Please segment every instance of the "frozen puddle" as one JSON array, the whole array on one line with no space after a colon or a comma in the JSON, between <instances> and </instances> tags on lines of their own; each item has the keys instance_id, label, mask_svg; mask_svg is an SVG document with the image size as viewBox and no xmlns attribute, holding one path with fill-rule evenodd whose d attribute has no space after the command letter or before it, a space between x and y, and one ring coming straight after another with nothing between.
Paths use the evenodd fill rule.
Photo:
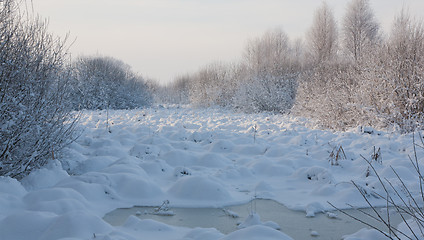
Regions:
<instances>
[{"instance_id":1,"label":"frozen puddle","mask_svg":"<svg viewBox=\"0 0 424 240\"><path fill-rule=\"evenodd\" d=\"M272 221L278 224L283 232L295 239L314 239L339 240L342 236L354 233L366 226L343 214L335 211L329 214L320 213L313 217L306 217L305 212L291 210L283 205L271 200L264 200L258 199L246 204L226 207L225 209L213 208L170 208L169 211L157 211L157 208L151 207L138 207L117 209L105 215L104 220L115 226L121 226L131 214L143 219L152 219L170 225L193 228L197 227L208 228L215 228L225 234L238 230L237 226L245 220L253 210L260 216L262 222ZM388 230L381 224L377 223L356 210L347 210L346 212L369 222L385 231ZM391 223L397 225L402 221L399 216L391 216ZM368 209L368 213L372 213L372 209Z\"/></svg>"}]
</instances>

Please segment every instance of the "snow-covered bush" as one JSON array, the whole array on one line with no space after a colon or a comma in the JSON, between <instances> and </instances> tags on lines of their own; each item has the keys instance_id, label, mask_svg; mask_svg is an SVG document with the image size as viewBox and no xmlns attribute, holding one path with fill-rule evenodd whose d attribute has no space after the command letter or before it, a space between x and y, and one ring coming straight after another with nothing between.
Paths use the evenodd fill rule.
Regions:
<instances>
[{"instance_id":1,"label":"snow-covered bush","mask_svg":"<svg viewBox=\"0 0 424 240\"><path fill-rule=\"evenodd\" d=\"M92 57L80 57L74 64L75 78L73 82L74 94L73 103L75 109L104 109L108 108L115 109L125 109L145 106L151 104L152 97L143 78L133 73L130 66L119 60L109 57L94 56Z\"/></svg>"},{"instance_id":2,"label":"snow-covered bush","mask_svg":"<svg viewBox=\"0 0 424 240\"><path fill-rule=\"evenodd\" d=\"M287 112L293 106L296 90L296 75L292 76L280 77L267 74L263 76L253 76L246 81L245 84L240 84L235 99L235 106L247 112L261 112L263 111L280 113Z\"/></svg>"},{"instance_id":3,"label":"snow-covered bush","mask_svg":"<svg viewBox=\"0 0 424 240\"><path fill-rule=\"evenodd\" d=\"M292 107L295 97L297 85L297 78L300 72L299 49L292 46L286 33L280 29L277 29L267 32L260 38L250 41L245 50L244 58L245 74L242 78L239 78L239 86L235 101L237 107L252 112L266 111L277 112L286 112Z\"/></svg>"},{"instance_id":4,"label":"snow-covered bush","mask_svg":"<svg viewBox=\"0 0 424 240\"><path fill-rule=\"evenodd\" d=\"M300 78L295 107L292 109L293 113L319 120L320 124L324 127L339 129L344 129L362 122L363 118L358 118L358 111L353 103L353 100L356 84L353 77L349 75L350 71L350 65L340 64L336 62L327 62L319 65L313 69L303 73Z\"/></svg>"},{"instance_id":5,"label":"snow-covered bush","mask_svg":"<svg viewBox=\"0 0 424 240\"><path fill-rule=\"evenodd\" d=\"M1 2L0 9L0 176L8 176L20 178L26 175L32 170L44 165L65 145L71 141L74 124L77 118L74 118L66 101L69 97L69 90L68 85L70 73L67 69L65 58L66 54L64 42L47 32L47 23L37 18L19 13L19 6L14 0L6 0Z\"/></svg>"}]
</instances>

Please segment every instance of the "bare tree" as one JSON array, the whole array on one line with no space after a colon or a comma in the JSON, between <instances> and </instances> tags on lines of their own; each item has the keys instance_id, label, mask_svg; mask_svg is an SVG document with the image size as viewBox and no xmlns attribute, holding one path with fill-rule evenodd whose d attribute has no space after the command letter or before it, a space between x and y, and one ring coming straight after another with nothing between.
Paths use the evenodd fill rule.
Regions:
<instances>
[{"instance_id":1,"label":"bare tree","mask_svg":"<svg viewBox=\"0 0 424 240\"><path fill-rule=\"evenodd\" d=\"M346 13L343 20L342 30L343 34L343 45L346 52L349 55L357 62L362 56L363 52L365 52L367 48L370 49L379 39L379 25L376 20L373 12L369 4L369 0L352 0L348 5Z\"/></svg>"},{"instance_id":2,"label":"bare tree","mask_svg":"<svg viewBox=\"0 0 424 240\"><path fill-rule=\"evenodd\" d=\"M307 41L309 49L309 54L310 54L314 64L319 64L334 59L337 52L337 41L338 35L336 22L332 11L327 4L323 2L322 6L315 11L313 23L307 35Z\"/></svg>"}]
</instances>

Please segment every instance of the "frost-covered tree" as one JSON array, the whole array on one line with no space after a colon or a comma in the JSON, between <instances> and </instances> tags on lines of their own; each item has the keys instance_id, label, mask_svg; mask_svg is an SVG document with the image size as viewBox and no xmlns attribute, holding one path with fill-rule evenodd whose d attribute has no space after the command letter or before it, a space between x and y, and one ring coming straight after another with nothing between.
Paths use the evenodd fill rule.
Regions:
<instances>
[{"instance_id":1,"label":"frost-covered tree","mask_svg":"<svg viewBox=\"0 0 424 240\"><path fill-rule=\"evenodd\" d=\"M20 178L28 174L31 170L36 169L44 165L55 156L60 149L72 140L73 126L77 118L73 118L67 101L70 92L68 86L70 75L66 65L66 54L64 41L55 37L48 32L46 22L28 15L19 14L19 6L14 0L6 0L1 2L0 9L0 176L7 176Z\"/></svg>"},{"instance_id":2,"label":"frost-covered tree","mask_svg":"<svg viewBox=\"0 0 424 240\"><path fill-rule=\"evenodd\" d=\"M151 101L155 103L168 103L166 100L168 96L164 93L164 87L160 85L160 84L156 79L148 78L146 79L145 80L145 84L147 88L147 92L151 95L152 99Z\"/></svg>"},{"instance_id":3,"label":"frost-covered tree","mask_svg":"<svg viewBox=\"0 0 424 240\"><path fill-rule=\"evenodd\" d=\"M352 67L346 64L337 62L322 64L318 67L302 73L300 77L295 107L293 109L293 113L317 120L321 126L334 129L344 129L356 125L358 118L353 101L357 87L356 80L351 73Z\"/></svg>"},{"instance_id":4,"label":"frost-covered tree","mask_svg":"<svg viewBox=\"0 0 424 240\"><path fill-rule=\"evenodd\" d=\"M369 116L368 119L374 119L372 125L377 125L397 128L404 132L408 132L423 127L424 95L424 27L423 22L419 22L412 19L408 13L403 10L395 19L388 40L378 48L378 51L373 50L372 53L361 66L363 66L360 71L356 70L354 73L355 79L359 82L356 95L356 105L362 106L363 112Z\"/></svg>"},{"instance_id":5,"label":"frost-covered tree","mask_svg":"<svg viewBox=\"0 0 424 240\"><path fill-rule=\"evenodd\" d=\"M314 64L320 64L320 63L333 60L336 55L338 49L337 42L338 34L337 29L337 25L332 11L327 4L323 2L321 7L315 11L312 25L307 34L307 41L310 58L311 58Z\"/></svg>"},{"instance_id":6,"label":"frost-covered tree","mask_svg":"<svg viewBox=\"0 0 424 240\"><path fill-rule=\"evenodd\" d=\"M337 120L343 111L343 103L337 101L340 96L345 97L351 96L350 89L343 87L345 78L340 75L344 70L344 66L338 63L337 53L338 47L338 35L336 22L334 18L333 13L327 4L324 2L315 12L312 25L307 33L306 44L306 58L304 62L305 66L298 80L298 89L296 99L296 104L292 110L296 114L319 120L322 125L327 127L334 125L334 121ZM347 125L340 119L336 126L343 125Z\"/></svg>"},{"instance_id":7,"label":"frost-covered tree","mask_svg":"<svg viewBox=\"0 0 424 240\"><path fill-rule=\"evenodd\" d=\"M157 81L148 83L148 85L153 87L153 91L151 91L154 97L155 103L166 104L190 104L190 88L192 79L192 75L186 74L182 75L176 77L173 81L165 85L160 85Z\"/></svg>"},{"instance_id":8,"label":"frost-covered tree","mask_svg":"<svg viewBox=\"0 0 424 240\"><path fill-rule=\"evenodd\" d=\"M115 109L123 109L141 107L151 104L152 97L143 78L133 73L130 66L119 60L109 57L93 56L95 57L80 57L74 64L75 79L74 84L74 90L76 98L74 98L74 107L78 109L80 108L87 109L104 109L108 108Z\"/></svg>"},{"instance_id":9,"label":"frost-covered tree","mask_svg":"<svg viewBox=\"0 0 424 240\"><path fill-rule=\"evenodd\" d=\"M379 25L374 16L374 14L369 4L369 0L352 0L348 5L347 10L342 23L343 44L345 52L352 58L356 61L360 60L363 54L372 49L379 40Z\"/></svg>"},{"instance_id":10,"label":"frost-covered tree","mask_svg":"<svg viewBox=\"0 0 424 240\"><path fill-rule=\"evenodd\" d=\"M306 66L299 79L299 85L296 100L296 104L293 110L294 113L318 120L322 126L334 128L345 128L351 125L355 118L352 118L352 110L347 102L351 100L354 94L353 78L347 73L350 68L337 57L338 45L338 36L336 23L332 11L324 1L322 5L315 13L313 23L307 34L307 53Z\"/></svg>"},{"instance_id":11,"label":"frost-covered tree","mask_svg":"<svg viewBox=\"0 0 424 240\"><path fill-rule=\"evenodd\" d=\"M206 66L200 69L197 73L193 75L190 87L190 102L195 105L205 107L214 106L218 106L227 107L232 106L233 98L236 88L237 81L234 80L232 75L230 66L222 63L215 63Z\"/></svg>"},{"instance_id":12,"label":"frost-covered tree","mask_svg":"<svg viewBox=\"0 0 424 240\"><path fill-rule=\"evenodd\" d=\"M379 42L367 51L366 58L362 55L361 60L355 63L339 61L321 65L302 74L295 110L296 113L316 119L324 126L337 129L344 129L361 125L370 125L376 127L394 127L402 131L407 132L423 127L424 112L424 27L423 23L414 20L403 10L395 20L390 35L386 42Z\"/></svg>"},{"instance_id":13,"label":"frost-covered tree","mask_svg":"<svg viewBox=\"0 0 424 240\"><path fill-rule=\"evenodd\" d=\"M254 39L250 41L245 49L244 58L248 69L257 75L264 74L268 72L272 74L279 74L285 72L287 65L282 63L288 63L290 56L290 44L289 39L286 33L280 29L276 29L271 31L266 32L262 37Z\"/></svg>"},{"instance_id":14,"label":"frost-covered tree","mask_svg":"<svg viewBox=\"0 0 424 240\"><path fill-rule=\"evenodd\" d=\"M418 126L422 127L424 107L424 25L423 21L416 21L406 12L403 9L399 16L395 19L388 42L386 59L382 63L384 66L383 76L385 76L385 82L390 88L390 97L392 100L392 109L390 113L392 122L399 125L406 130L412 130Z\"/></svg>"},{"instance_id":15,"label":"frost-covered tree","mask_svg":"<svg viewBox=\"0 0 424 240\"><path fill-rule=\"evenodd\" d=\"M190 88L191 80L189 75L183 75L179 77L173 82L173 83L168 86L172 90L175 100L173 100L177 103L184 104L188 104L189 102L189 92Z\"/></svg>"},{"instance_id":16,"label":"frost-covered tree","mask_svg":"<svg viewBox=\"0 0 424 240\"><path fill-rule=\"evenodd\" d=\"M413 131L418 128L423 128L424 112L424 27L423 22L413 20L408 13L403 10L395 19L388 40L383 44L372 51L372 55L367 57L365 62L361 64L361 68L357 68L351 73L359 84L357 88L355 103L364 112L363 116L368 115L367 119L373 119L370 125L388 127L394 127L404 132Z\"/></svg>"},{"instance_id":17,"label":"frost-covered tree","mask_svg":"<svg viewBox=\"0 0 424 240\"><path fill-rule=\"evenodd\" d=\"M266 32L262 37L250 41L245 50L244 60L246 75L240 81L239 91L237 95L237 105L241 108L250 111L262 111L283 112L287 111L292 107L295 96L297 84L296 80L300 70L298 49L292 47L288 37L286 33L280 29Z\"/></svg>"}]
</instances>

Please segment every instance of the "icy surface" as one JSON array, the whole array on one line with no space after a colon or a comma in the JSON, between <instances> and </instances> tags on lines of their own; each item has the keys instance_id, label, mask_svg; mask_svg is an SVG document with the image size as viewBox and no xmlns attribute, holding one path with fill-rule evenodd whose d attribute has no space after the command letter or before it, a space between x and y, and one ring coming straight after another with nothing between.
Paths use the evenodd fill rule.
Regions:
<instances>
[{"instance_id":1,"label":"icy surface","mask_svg":"<svg viewBox=\"0 0 424 240\"><path fill-rule=\"evenodd\" d=\"M166 107L127 111L111 111L109 115L110 133L106 128L106 112L96 111L85 112L79 124L83 131L82 136L65 150L60 159L33 173L20 182L9 178L0 178L0 232L5 239L58 239L62 238L83 239L147 239L258 239L291 239L271 224L253 225L226 235L214 229L193 229L170 226L150 220L142 220L131 216L123 226L113 227L101 219L105 214L119 207L144 206L160 206L166 199L173 207L221 207L248 202L254 198L274 199L292 209L304 211L306 216L313 217L316 213L332 210L327 201L345 209L347 203L360 207L367 205L351 182L352 179L367 192L382 192L376 177L368 172L368 165L361 156L370 159L375 147L381 149L382 163L374 163L375 167L382 177L397 182L390 167L395 168L410 188L417 188L417 178L407 156L412 153L412 135L404 135L375 131L371 135L355 129L347 132L334 132L315 129L312 124L302 119L280 115L235 113L220 109L193 109L186 107ZM363 232L356 235L363 239L376 239L375 232ZM370 202L384 207L385 201L372 196ZM334 154L341 146L345 156L334 159ZM356 239L355 235L348 239Z\"/></svg>"}]
</instances>

